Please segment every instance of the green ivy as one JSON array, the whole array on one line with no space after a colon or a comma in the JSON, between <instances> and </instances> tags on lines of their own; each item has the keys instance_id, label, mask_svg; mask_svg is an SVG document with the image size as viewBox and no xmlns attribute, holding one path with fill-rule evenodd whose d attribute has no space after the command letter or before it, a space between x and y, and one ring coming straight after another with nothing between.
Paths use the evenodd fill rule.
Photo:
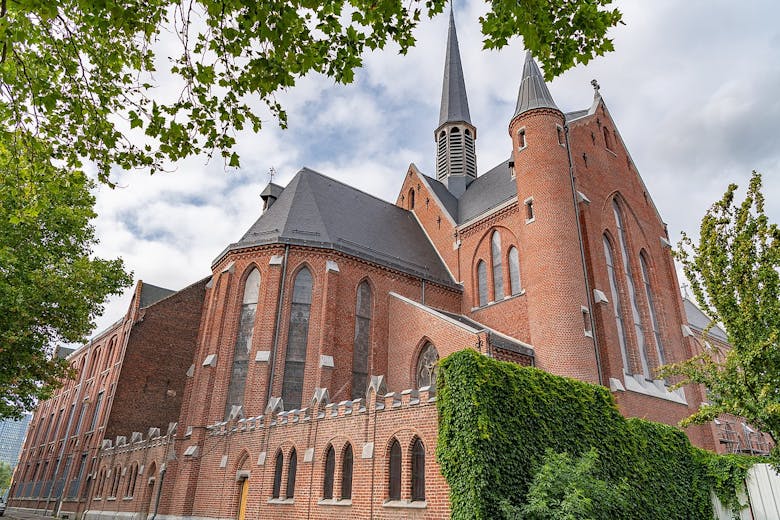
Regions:
<instances>
[{"instance_id":1,"label":"green ivy","mask_svg":"<svg viewBox=\"0 0 780 520\"><path fill-rule=\"evenodd\" d=\"M593 477L618 486L627 485L630 499L621 505L623 510L614 517L671 520L710 519L713 515L709 492L713 490L726 506L738 503L736 496L751 462L743 457L721 457L693 447L683 432L676 428L639 419L625 419L619 412L612 396L606 388L550 374L541 370L493 360L472 350L463 350L441 360L438 381L439 436L436 456L449 486L453 519L508 519L527 505L529 487L545 463L545 453L565 453L577 458L594 452L598 454L589 470Z\"/></svg>"}]
</instances>

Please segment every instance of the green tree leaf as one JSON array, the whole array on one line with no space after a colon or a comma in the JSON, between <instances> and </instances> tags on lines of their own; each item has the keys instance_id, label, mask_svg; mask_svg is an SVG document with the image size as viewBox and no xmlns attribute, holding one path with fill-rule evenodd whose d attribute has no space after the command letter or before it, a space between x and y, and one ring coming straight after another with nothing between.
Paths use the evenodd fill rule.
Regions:
<instances>
[{"instance_id":1,"label":"green tree leaf","mask_svg":"<svg viewBox=\"0 0 780 520\"><path fill-rule=\"evenodd\" d=\"M76 168L85 160L96 163L100 180L108 183L112 167L160 170L165 163L206 151L216 151L233 166L235 131L250 126L256 133L262 126L260 101L280 126L286 127L286 113L275 97L308 74L319 73L345 84L353 82L366 50L383 49L393 42L402 55L415 44L414 30L422 17L432 17L442 13L446 0L372 0L328 0L316 3L306 0L227 1L219 0L193 0L184 8L174 0L32 1L3 1L0 17L0 131L25 130L50 146L54 158ZM614 48L606 32L621 21L621 12L610 8L611 0L491 0L488 13L480 19L486 48L500 48L517 35L543 66L547 80ZM179 92L161 92L155 73L157 63L169 63L170 72L179 82ZM163 35L176 35L178 45L155 45ZM152 142L148 145L138 145L139 138ZM162 49L172 54L165 56L155 54Z\"/></svg>"},{"instance_id":2,"label":"green tree leaf","mask_svg":"<svg viewBox=\"0 0 780 520\"><path fill-rule=\"evenodd\" d=\"M52 166L50 159L52 150L25 133L5 134L0 143L0 284L0 418L20 418L23 412L33 408L37 400L46 399L70 372L66 362L52 355L55 344L81 342L94 326L94 318L102 312L104 299L130 284L132 278L124 272L121 260L105 260L92 257L92 248L97 243L92 225L94 198L90 192L93 184L80 170Z\"/></svg>"}]
</instances>

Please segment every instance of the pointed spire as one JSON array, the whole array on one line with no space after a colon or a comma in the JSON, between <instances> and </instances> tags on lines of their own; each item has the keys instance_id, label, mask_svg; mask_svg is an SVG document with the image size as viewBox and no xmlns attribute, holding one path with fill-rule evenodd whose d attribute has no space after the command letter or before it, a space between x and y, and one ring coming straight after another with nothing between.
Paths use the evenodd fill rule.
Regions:
<instances>
[{"instance_id":1,"label":"pointed spire","mask_svg":"<svg viewBox=\"0 0 780 520\"><path fill-rule=\"evenodd\" d=\"M439 126L449 122L456 122L461 121L471 124L463 72L461 62L452 5L450 3L450 10L449 29L446 54L441 103Z\"/></svg>"},{"instance_id":2,"label":"pointed spire","mask_svg":"<svg viewBox=\"0 0 780 520\"><path fill-rule=\"evenodd\" d=\"M550 108L559 110L552 97L547 87L542 74L530 51L527 50L521 84L519 90L517 103L514 117L532 109L543 108Z\"/></svg>"}]
</instances>

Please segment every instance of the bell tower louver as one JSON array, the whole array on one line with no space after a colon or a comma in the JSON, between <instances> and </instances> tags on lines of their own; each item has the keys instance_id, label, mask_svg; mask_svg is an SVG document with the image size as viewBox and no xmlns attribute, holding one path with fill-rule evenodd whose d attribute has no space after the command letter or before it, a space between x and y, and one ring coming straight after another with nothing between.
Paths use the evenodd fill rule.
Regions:
<instances>
[{"instance_id":1,"label":"bell tower louver","mask_svg":"<svg viewBox=\"0 0 780 520\"><path fill-rule=\"evenodd\" d=\"M434 134L436 145L436 178L444 184L455 197L460 197L469 185L476 177L476 155L475 151L476 129L471 122L453 12L451 6L441 102L439 125Z\"/></svg>"}]
</instances>

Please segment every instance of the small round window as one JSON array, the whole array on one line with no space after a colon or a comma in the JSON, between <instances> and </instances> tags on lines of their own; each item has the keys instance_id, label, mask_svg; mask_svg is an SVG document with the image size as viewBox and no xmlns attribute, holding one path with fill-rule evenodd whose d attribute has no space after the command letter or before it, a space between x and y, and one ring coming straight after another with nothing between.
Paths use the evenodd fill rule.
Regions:
<instances>
[{"instance_id":1,"label":"small round window","mask_svg":"<svg viewBox=\"0 0 780 520\"><path fill-rule=\"evenodd\" d=\"M421 351L418 359L416 371L417 384L417 388L435 385L438 366L439 355L433 344L427 342Z\"/></svg>"}]
</instances>

